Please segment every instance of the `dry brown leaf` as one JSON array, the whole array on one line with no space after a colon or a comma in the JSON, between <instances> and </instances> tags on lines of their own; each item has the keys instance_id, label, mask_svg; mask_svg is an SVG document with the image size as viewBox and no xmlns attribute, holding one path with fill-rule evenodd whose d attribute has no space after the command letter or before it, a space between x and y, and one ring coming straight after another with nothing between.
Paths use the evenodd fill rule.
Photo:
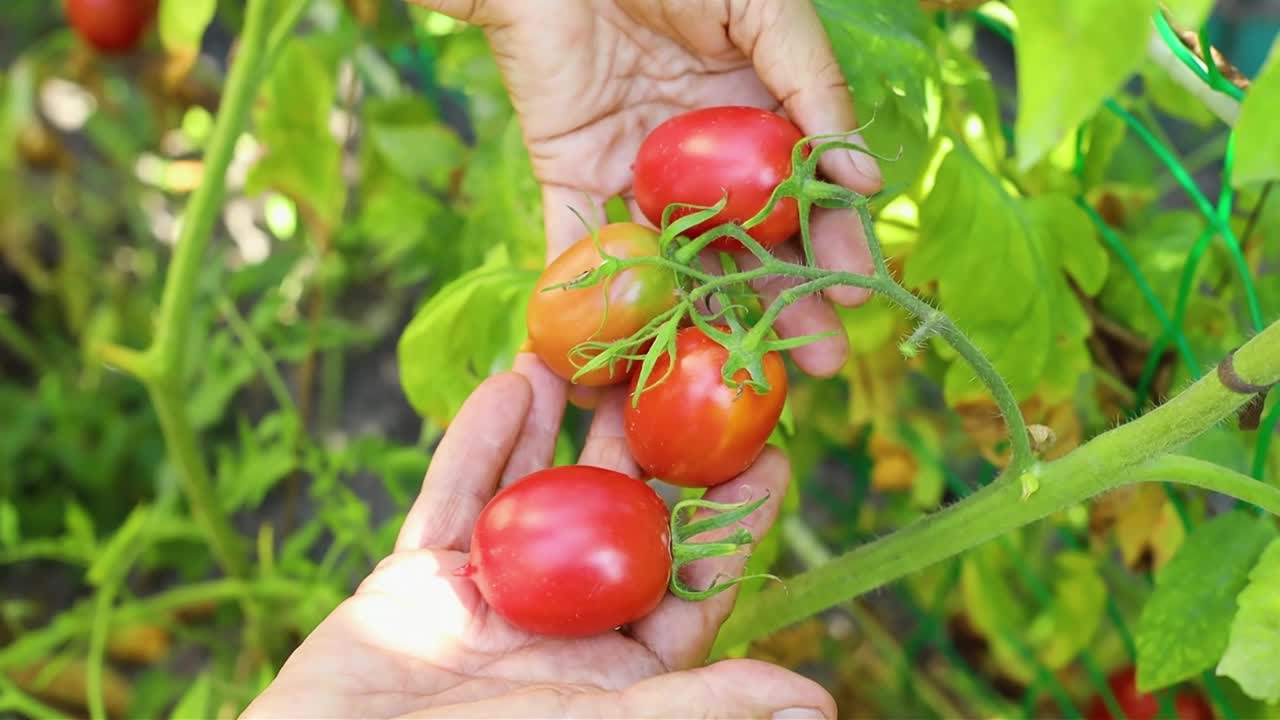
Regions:
<instances>
[{"instance_id":1,"label":"dry brown leaf","mask_svg":"<svg viewBox=\"0 0 1280 720\"><path fill-rule=\"evenodd\" d=\"M1008 464L1012 452L1007 446L1007 430L1005 422L994 402L988 399L957 404L955 410L961 418L964 431L973 439L985 459L1001 468ZM1043 460L1052 460L1063 456L1080 444L1082 432L1080 420L1069 400L1045 408L1038 397L1032 397L1020 405L1025 421L1029 424L1038 424L1048 427L1055 439L1053 445L1044 449L1040 456ZM997 452L997 445L1002 445L1002 450Z\"/></svg>"},{"instance_id":2,"label":"dry brown leaf","mask_svg":"<svg viewBox=\"0 0 1280 720\"><path fill-rule=\"evenodd\" d=\"M119 628L114 630L108 640L107 649L108 656L116 660L144 664L154 663L168 654L170 646L170 635L167 629L158 625L138 624Z\"/></svg>"},{"instance_id":3,"label":"dry brown leaf","mask_svg":"<svg viewBox=\"0 0 1280 720\"><path fill-rule=\"evenodd\" d=\"M1158 570L1169 560L1185 538L1185 531L1175 509L1164 490L1157 484L1145 483L1116 489L1097 498L1090 506L1090 532L1096 538L1104 538L1113 533L1127 567Z\"/></svg>"},{"instance_id":4,"label":"dry brown leaf","mask_svg":"<svg viewBox=\"0 0 1280 720\"><path fill-rule=\"evenodd\" d=\"M9 671L10 678L20 689L49 703L86 710L88 706L87 685L87 664L82 658L56 662L49 674L42 672L49 666L47 661ZM102 679L103 701L107 714L113 717L124 717L131 702L131 686L125 678L107 665L103 668Z\"/></svg>"}]
</instances>

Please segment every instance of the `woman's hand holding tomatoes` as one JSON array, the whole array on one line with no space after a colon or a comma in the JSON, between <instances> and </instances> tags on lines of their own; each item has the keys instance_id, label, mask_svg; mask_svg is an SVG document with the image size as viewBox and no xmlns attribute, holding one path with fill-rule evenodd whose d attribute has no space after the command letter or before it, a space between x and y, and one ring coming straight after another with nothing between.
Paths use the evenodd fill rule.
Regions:
<instances>
[{"instance_id":1,"label":"woman's hand holding tomatoes","mask_svg":"<svg viewBox=\"0 0 1280 720\"><path fill-rule=\"evenodd\" d=\"M469 563L485 559L472 543L478 519L492 498L536 404L527 380L510 372L486 380L461 409L435 453L420 495L406 516L395 551L304 641L242 717L601 717L750 717L835 718L834 700L820 685L784 668L753 660L728 660L700 667L734 600L734 589L695 603L664 595L650 612L621 631L608 630L573 639L526 632L509 623L485 601ZM653 603L651 580L663 571L646 564L658 513L642 491L629 457L619 450L623 410L618 398L600 405L579 461L612 479L637 483L614 500L630 509L624 522L593 526L594 541L577 545L565 537L525 551L544 554L545 569L567 585L565 553L576 553L584 566L625 571L617 578L604 571L591 582L603 584L593 599L604 606L592 622L612 612L636 613ZM538 512L559 513L559 524L578 522L562 512L578 498L545 493L548 485L588 481L593 472L550 470L551 481L523 493L518 482L507 490L507 503L492 503L480 543L522 539L504 534L533 531L554 533L558 523L534 521ZM733 502L769 496L768 502L738 522L757 538L767 531L785 493L789 470L783 454L768 448L741 477L708 491L707 500ZM697 561L684 579L696 587L705 587L719 574L740 574L746 557L737 555ZM555 597L503 596L504 610L525 620L548 614ZM527 520L517 528L505 514L513 509ZM485 593L504 592L490 582Z\"/></svg>"},{"instance_id":2,"label":"woman's hand holding tomatoes","mask_svg":"<svg viewBox=\"0 0 1280 720\"><path fill-rule=\"evenodd\" d=\"M517 111L543 195L549 264L586 233L576 210L594 227L605 225L603 204L613 196L628 198L635 222L648 222L636 199L637 153L645 137L665 121L688 111L717 106L748 106L784 114L806 135L852 132L857 123L849 92L817 14L808 2L788 0L559 0L554 13L526 0L410 0L486 28ZM833 375L845 362L849 345L830 302L853 307L867 300L865 289L838 285L799 301L785 309L775 327L783 338L831 332L832 336L792 350L791 354L799 370L819 376ZM579 405L590 406L599 400L599 389L569 385L527 353L516 366L532 379L541 426L528 428L529 444L517 449L516 477L550 461L559 424L551 412L571 395ZM815 209L812 224L814 252L820 265L837 270L868 272L872 266L859 220L852 212ZM866 195L877 191L882 179L872 156L836 150L821 158L826 178ZM762 154L745 153L734 143L723 144L721 164L745 177L756 172ZM795 283L784 278L764 278L755 286L767 302ZM772 247L776 255L790 260L802 257L795 238Z\"/></svg>"}]
</instances>

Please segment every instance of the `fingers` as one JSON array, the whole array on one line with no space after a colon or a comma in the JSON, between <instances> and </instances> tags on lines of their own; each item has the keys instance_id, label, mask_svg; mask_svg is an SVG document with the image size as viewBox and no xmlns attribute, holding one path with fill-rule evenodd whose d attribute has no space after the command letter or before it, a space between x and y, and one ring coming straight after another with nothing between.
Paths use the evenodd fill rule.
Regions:
<instances>
[{"instance_id":1,"label":"fingers","mask_svg":"<svg viewBox=\"0 0 1280 720\"><path fill-rule=\"evenodd\" d=\"M842 73L822 24L811 4L789 0L761 0L746 5L747 11L729 27L729 37L751 60L762 81L783 104L785 110L806 135L847 133L856 127L855 113L847 82ZM882 183L881 173L874 157L863 153L834 149L825 154L820 162L821 169L834 181L864 194L878 192ZM860 136L850 135L845 139L862 144Z\"/></svg>"},{"instance_id":2,"label":"fingers","mask_svg":"<svg viewBox=\"0 0 1280 720\"><path fill-rule=\"evenodd\" d=\"M592 422L579 459L579 463L613 470L636 477L640 477L640 470L632 456L626 441L624 429L624 404L630 400L625 386L610 388L601 398L596 406Z\"/></svg>"},{"instance_id":3,"label":"fingers","mask_svg":"<svg viewBox=\"0 0 1280 720\"><path fill-rule=\"evenodd\" d=\"M466 550L474 521L493 493L501 472L514 446L532 400L532 394L528 381L517 373L504 373L487 378L465 402L436 449L419 494L406 516L396 543L396 551L433 547Z\"/></svg>"},{"instance_id":4,"label":"fingers","mask_svg":"<svg viewBox=\"0 0 1280 720\"><path fill-rule=\"evenodd\" d=\"M823 294L815 293L799 299L782 310L773 326L782 338L833 332L831 336L810 342L790 350L790 355L800 369L810 375L818 377L830 377L839 371L846 361L849 349L843 324L833 308L825 301ZM762 278L752 283L764 307L771 305L781 293L802 282L798 279L774 275ZM800 251L789 242L772 248L773 255L787 262L801 262ZM740 268L745 270L759 267L759 261L748 255L738 259Z\"/></svg>"},{"instance_id":5,"label":"fingers","mask_svg":"<svg viewBox=\"0 0 1280 720\"><path fill-rule=\"evenodd\" d=\"M737 588L733 587L705 600L691 603L669 594L654 611L631 628L632 637L648 646L668 668L686 668L702 663L721 625L732 609L737 595ZM705 496L708 501L727 503L759 498L767 493L770 499L737 524L721 531L698 536L695 540L712 540L728 534L738 527L745 527L757 542L769 530L777 516L790 477L790 468L785 454L769 445L749 469L736 479L711 489ZM689 586L699 590L708 587L719 578L740 576L747 559L747 553L701 560L687 566L682 577Z\"/></svg>"},{"instance_id":6,"label":"fingers","mask_svg":"<svg viewBox=\"0 0 1280 720\"><path fill-rule=\"evenodd\" d=\"M499 485L504 487L533 472L547 468L551 465L566 404L567 383L548 368L535 354L526 352L518 354L514 363L514 372L525 378L531 391L531 398L518 436L502 470Z\"/></svg>"},{"instance_id":7,"label":"fingers","mask_svg":"<svg viewBox=\"0 0 1280 720\"><path fill-rule=\"evenodd\" d=\"M815 259L819 266L830 270L868 275L873 273L874 268L861 221L856 212L850 210L814 208L811 217L810 229ZM825 289L823 293L831 302L848 307L855 307L866 302L872 293L868 289L844 285L837 285Z\"/></svg>"},{"instance_id":8,"label":"fingers","mask_svg":"<svg viewBox=\"0 0 1280 720\"><path fill-rule=\"evenodd\" d=\"M550 685L538 685L483 700L425 709L401 716L405 718L549 718L571 717L594 718L701 718L741 720L747 718L776 718L832 720L838 716L833 697L818 683L784 668L757 660L731 659L697 669L654 676L619 692L584 691L580 688Z\"/></svg>"},{"instance_id":9,"label":"fingers","mask_svg":"<svg viewBox=\"0 0 1280 720\"><path fill-rule=\"evenodd\" d=\"M829 692L816 682L784 668L760 661L732 658L697 669L660 675L641 682L617 694L613 707L598 706L596 713L607 711L620 717L751 718L804 718L834 720L837 716L836 704ZM585 705L605 698L587 696L581 700ZM584 717L593 717L588 707L573 712L585 712Z\"/></svg>"},{"instance_id":10,"label":"fingers","mask_svg":"<svg viewBox=\"0 0 1280 720\"><path fill-rule=\"evenodd\" d=\"M548 183L543 186L543 207L547 249L546 260L548 264L575 242L589 234L591 227L599 227L607 222L603 199L578 189ZM584 221L591 226L584 225Z\"/></svg>"}]
</instances>

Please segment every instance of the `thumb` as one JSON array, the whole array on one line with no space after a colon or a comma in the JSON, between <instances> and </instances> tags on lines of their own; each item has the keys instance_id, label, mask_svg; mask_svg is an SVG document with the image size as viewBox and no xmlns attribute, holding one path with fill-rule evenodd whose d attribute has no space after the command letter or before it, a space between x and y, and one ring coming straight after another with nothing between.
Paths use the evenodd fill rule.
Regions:
<instances>
[{"instance_id":1,"label":"thumb","mask_svg":"<svg viewBox=\"0 0 1280 720\"><path fill-rule=\"evenodd\" d=\"M861 137L850 132L856 127L855 111L848 84L835 57L831 43L811 2L788 0L764 0L747 4L743 16L734 19L728 29L729 39L751 60L757 73L770 92L781 101L787 116L797 124L805 135L850 133L845 139L866 146ZM820 166L832 180L865 195L879 191L882 184L881 172L875 158L862 152L834 150L823 155Z\"/></svg>"},{"instance_id":2,"label":"thumb","mask_svg":"<svg viewBox=\"0 0 1280 720\"><path fill-rule=\"evenodd\" d=\"M731 659L696 669L656 676L617 693L613 698L603 698L608 705L612 699L612 711L608 706L597 708L601 712L613 712L620 716L642 718L666 717L731 718L780 718L834 720L837 716L836 704L831 695L818 683L781 667L755 660Z\"/></svg>"}]
</instances>

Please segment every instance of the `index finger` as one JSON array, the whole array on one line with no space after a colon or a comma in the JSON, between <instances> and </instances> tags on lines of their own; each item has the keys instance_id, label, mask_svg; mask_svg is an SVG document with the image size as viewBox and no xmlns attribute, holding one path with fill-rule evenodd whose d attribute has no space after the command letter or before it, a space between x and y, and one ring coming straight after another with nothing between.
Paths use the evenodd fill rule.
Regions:
<instances>
[{"instance_id":1,"label":"index finger","mask_svg":"<svg viewBox=\"0 0 1280 720\"><path fill-rule=\"evenodd\" d=\"M515 444L531 402L531 391L525 378L513 371L486 378L465 402L438 445L428 469L421 491L407 514L396 543L395 551L437 548L465 551L477 516L495 492L500 475Z\"/></svg>"}]
</instances>

